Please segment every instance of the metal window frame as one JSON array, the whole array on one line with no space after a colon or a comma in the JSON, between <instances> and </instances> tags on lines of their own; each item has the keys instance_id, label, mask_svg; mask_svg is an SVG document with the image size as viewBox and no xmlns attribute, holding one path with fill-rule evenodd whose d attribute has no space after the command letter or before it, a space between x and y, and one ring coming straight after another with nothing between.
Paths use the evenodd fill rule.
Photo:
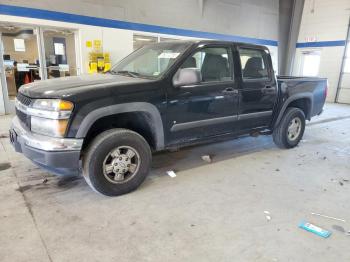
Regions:
<instances>
[{"instance_id":1,"label":"metal window frame","mask_svg":"<svg viewBox=\"0 0 350 262\"><path fill-rule=\"evenodd\" d=\"M336 94L334 101L336 103L338 103L339 99L339 96L341 88L344 73L346 55L347 53L347 49L350 48L350 19L349 17L348 29L345 43L346 43L344 50L343 57L342 56L341 70L339 76L337 85Z\"/></svg>"}]
</instances>

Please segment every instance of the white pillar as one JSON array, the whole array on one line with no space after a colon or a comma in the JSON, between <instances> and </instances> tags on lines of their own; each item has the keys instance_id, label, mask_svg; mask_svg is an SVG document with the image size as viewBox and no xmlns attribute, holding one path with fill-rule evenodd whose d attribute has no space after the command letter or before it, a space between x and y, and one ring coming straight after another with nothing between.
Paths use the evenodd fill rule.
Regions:
<instances>
[{"instance_id":1,"label":"white pillar","mask_svg":"<svg viewBox=\"0 0 350 262\"><path fill-rule=\"evenodd\" d=\"M6 113L5 108L5 101L4 88L6 87L5 83L6 79L5 72L3 64L3 48L1 38L1 31L0 34L0 115L4 115Z\"/></svg>"}]
</instances>

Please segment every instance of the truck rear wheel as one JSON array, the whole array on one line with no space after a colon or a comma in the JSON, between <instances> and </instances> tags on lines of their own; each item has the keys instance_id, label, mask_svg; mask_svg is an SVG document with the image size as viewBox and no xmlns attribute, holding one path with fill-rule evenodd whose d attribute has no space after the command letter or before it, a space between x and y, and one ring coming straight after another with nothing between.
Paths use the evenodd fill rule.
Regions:
<instances>
[{"instance_id":1,"label":"truck rear wheel","mask_svg":"<svg viewBox=\"0 0 350 262\"><path fill-rule=\"evenodd\" d=\"M150 147L144 138L140 135L130 130L124 129L112 129L102 133L95 138L89 146L83 160L83 176L91 188L100 193L109 196L115 196L128 193L136 189L144 180L149 172L152 156Z\"/></svg>"},{"instance_id":2,"label":"truck rear wheel","mask_svg":"<svg viewBox=\"0 0 350 262\"><path fill-rule=\"evenodd\" d=\"M273 139L276 145L281 148L292 148L298 145L298 144L302 138L305 128L305 117L304 113L301 109L292 107L287 109L281 121L278 126L274 129L273 134Z\"/></svg>"}]
</instances>

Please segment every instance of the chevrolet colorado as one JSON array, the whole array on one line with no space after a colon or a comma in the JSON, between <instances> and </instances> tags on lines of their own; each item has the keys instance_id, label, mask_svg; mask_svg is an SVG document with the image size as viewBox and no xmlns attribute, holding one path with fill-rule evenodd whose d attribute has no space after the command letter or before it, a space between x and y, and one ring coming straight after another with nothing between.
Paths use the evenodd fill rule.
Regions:
<instances>
[{"instance_id":1,"label":"chevrolet colorado","mask_svg":"<svg viewBox=\"0 0 350 262\"><path fill-rule=\"evenodd\" d=\"M105 74L61 78L34 82L21 87L15 101L16 113L10 131L10 139L16 151L22 153L38 165L54 173L63 174L82 173L87 182L95 191L111 196L127 193L137 188L144 180L150 169L153 152L222 139L229 139L253 133L272 134L274 142L281 148L291 148L296 146L302 138L305 127L305 121L322 112L327 93L327 80L320 78L296 77L275 77L268 47L241 43L217 41L174 41L154 44L143 47L130 54Z\"/></svg>"}]
</instances>

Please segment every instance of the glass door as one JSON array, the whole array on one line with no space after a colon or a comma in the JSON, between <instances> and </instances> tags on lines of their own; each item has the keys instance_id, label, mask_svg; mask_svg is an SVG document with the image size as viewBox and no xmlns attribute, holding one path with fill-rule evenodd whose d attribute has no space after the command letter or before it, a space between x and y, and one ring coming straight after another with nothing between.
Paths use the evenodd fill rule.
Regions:
<instances>
[{"instance_id":1,"label":"glass door","mask_svg":"<svg viewBox=\"0 0 350 262\"><path fill-rule=\"evenodd\" d=\"M75 32L71 30L67 29L59 29L55 28L47 29L43 28L42 30L44 50L45 55L45 74L48 79L69 76L76 76L77 74L76 54L75 47Z\"/></svg>"},{"instance_id":2,"label":"glass door","mask_svg":"<svg viewBox=\"0 0 350 262\"><path fill-rule=\"evenodd\" d=\"M38 45L38 37L36 28L31 27L7 24L0 24L1 39L2 45L2 51L1 51L4 73L3 79L6 85L7 94L9 99L12 100L16 97L18 90L21 85L30 83L42 79L42 75L40 65L40 61Z\"/></svg>"}]
</instances>

